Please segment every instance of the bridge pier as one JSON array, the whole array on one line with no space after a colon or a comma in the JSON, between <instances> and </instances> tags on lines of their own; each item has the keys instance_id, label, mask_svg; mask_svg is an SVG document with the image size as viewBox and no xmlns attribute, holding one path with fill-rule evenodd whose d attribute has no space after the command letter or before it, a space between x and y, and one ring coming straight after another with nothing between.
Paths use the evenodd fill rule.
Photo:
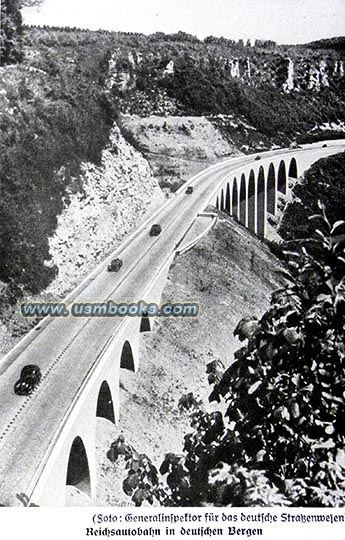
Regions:
<instances>
[{"instance_id":1,"label":"bridge pier","mask_svg":"<svg viewBox=\"0 0 345 540\"><path fill-rule=\"evenodd\" d=\"M34 477L28 476L24 478L23 489L31 502L44 506L66 506L67 485L80 489L91 500L95 498L97 483L96 429L98 417L116 424L119 420L120 400L119 394L120 369L130 369L137 373L139 366L140 333L152 329L153 318L137 317L127 317L114 330L111 323L104 331L102 344L98 341L99 350L95 348L94 352L85 350L85 357L89 371L83 372L84 380L78 380L71 397L71 402L61 415L54 415L57 419L50 437L33 463ZM311 154L296 151L296 157L289 152L275 156L262 158L224 176L217 192L213 192L211 201L220 209L230 213L252 232L262 237L267 235L267 214L276 214L278 194L287 195L288 179L297 177L298 172L305 171L315 160ZM158 268L154 267L155 261L151 262L151 278L146 288L142 287L144 302L159 304L161 296L174 253ZM67 358L73 370L73 358Z\"/></svg>"},{"instance_id":2,"label":"bridge pier","mask_svg":"<svg viewBox=\"0 0 345 540\"><path fill-rule=\"evenodd\" d=\"M95 439L96 417L94 409L94 399L91 403L86 394L79 405L84 408L82 415L78 406L72 411L68 428L63 431L56 442L51 455L30 495L30 501L41 506L66 506L67 487L68 483L75 486L91 499L95 496L96 480L96 470Z\"/></svg>"},{"instance_id":3,"label":"bridge pier","mask_svg":"<svg viewBox=\"0 0 345 540\"><path fill-rule=\"evenodd\" d=\"M90 498L90 503L95 498L97 485L96 432L97 417L104 418L113 423L117 423L119 419L120 403L119 395L120 369L129 369L137 373L139 366L140 331L142 323L142 317L128 317L123 322L117 332L109 338L100 354L94 368L82 385L79 392L51 446L42 466L33 480L28 494L30 501L41 506L66 506L67 486L71 485L77 488ZM159 303L173 257L172 255L162 267L153 272L153 278L144 295L148 303ZM153 321L151 317L149 323L152 328Z\"/></svg>"},{"instance_id":4,"label":"bridge pier","mask_svg":"<svg viewBox=\"0 0 345 540\"><path fill-rule=\"evenodd\" d=\"M278 197L287 195L289 187L289 178L297 179L298 170L306 170L313 161L312 157L303 154L303 156L298 155L299 164L295 156L282 158L280 156L264 159L257 163L244 166L240 176L236 175L227 176L223 181L211 202L217 209L228 213L253 233L262 238L267 237L267 222L268 214L276 216L278 208Z\"/></svg>"}]
</instances>

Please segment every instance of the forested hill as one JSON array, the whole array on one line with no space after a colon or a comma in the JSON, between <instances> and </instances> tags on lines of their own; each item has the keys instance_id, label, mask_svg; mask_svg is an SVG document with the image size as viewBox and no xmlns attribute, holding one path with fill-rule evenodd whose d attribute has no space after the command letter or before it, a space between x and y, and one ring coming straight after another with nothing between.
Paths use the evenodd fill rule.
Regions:
<instances>
[{"instance_id":1,"label":"forested hill","mask_svg":"<svg viewBox=\"0 0 345 540\"><path fill-rule=\"evenodd\" d=\"M242 117L253 127L269 137L294 138L297 133L304 133L319 127L327 128L329 123L345 120L344 98L345 56L343 48L337 48L334 44L343 42L342 37L331 42L325 41L325 49L322 41L308 46L279 46L271 41L257 41L253 44L221 38L209 37L202 41L193 36L181 32L171 35L160 33L150 35L53 29L32 28L25 30L27 38L31 43L32 63L40 69L50 70L63 61L72 64L80 50L93 56L96 50L104 53L104 62L108 63L110 70L106 83L121 110L141 115L156 114L201 115L233 115Z\"/></svg>"},{"instance_id":2,"label":"forested hill","mask_svg":"<svg viewBox=\"0 0 345 540\"><path fill-rule=\"evenodd\" d=\"M312 166L305 174L302 182L295 185L293 192L294 196L292 202L287 206L279 229L279 233L284 239L289 240L305 238L309 238L315 228L315 222L308 220L309 216L320 214L319 201L324 205L329 223L334 223L344 219L345 197L345 179L344 175L345 165L345 152L336 155L321 159Z\"/></svg>"},{"instance_id":3,"label":"forested hill","mask_svg":"<svg viewBox=\"0 0 345 540\"><path fill-rule=\"evenodd\" d=\"M306 45L302 46L302 47L306 47L314 49L332 49L341 51L345 52L345 37L336 37L334 38L322 39L320 40L311 42Z\"/></svg>"},{"instance_id":4,"label":"forested hill","mask_svg":"<svg viewBox=\"0 0 345 540\"><path fill-rule=\"evenodd\" d=\"M310 46L279 46L271 41L257 41L253 44L221 38L209 37L202 41L193 36L181 32L171 35L160 33L150 35L71 29L23 27L16 13L4 12L5 7L16 3L2 2L0 107L0 184L1 190L0 215L0 280L13 288L15 298L19 290L36 292L45 287L56 275L57 270L50 262L48 238L53 236L61 210L68 205L70 192L84 191L79 179L80 163L85 162L100 164L102 151L107 145L111 128L121 112L143 116L154 114L164 116L174 115L207 116L235 148L243 151L270 147L274 144L287 145L292 141L323 136L340 136L345 128L345 55L341 48L317 48Z\"/></svg>"}]
</instances>

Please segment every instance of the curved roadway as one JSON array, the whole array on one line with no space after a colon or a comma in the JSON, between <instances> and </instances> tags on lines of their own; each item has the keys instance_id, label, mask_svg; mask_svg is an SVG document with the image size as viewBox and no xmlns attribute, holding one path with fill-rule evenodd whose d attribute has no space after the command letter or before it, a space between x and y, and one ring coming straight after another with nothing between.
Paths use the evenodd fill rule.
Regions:
<instances>
[{"instance_id":1,"label":"curved roadway","mask_svg":"<svg viewBox=\"0 0 345 540\"><path fill-rule=\"evenodd\" d=\"M97 360L105 344L124 321L120 318L89 318L62 317L46 319L14 348L0 363L0 389L1 399L0 422L0 483L1 503L13 502L14 493L27 492L31 481L45 458L47 451L80 387ZM200 173L187 183L195 188L191 195L185 195L185 185L110 257L119 256L123 259L123 266L118 273L107 273L106 268L108 260L103 262L69 298L75 302L103 302L111 298L114 302L135 302L141 299L155 273L173 253L198 214L204 209L226 176L253 162L256 154L231 159L211 167ZM39 364L43 375L42 383L30 397L14 395L13 387L23 366L29 364ZM329 143L326 149L320 144L297 150L261 153L262 158L296 155L300 152L313 152L315 159L344 150L345 141ZM161 223L162 233L157 237L150 237L149 232L152 223Z\"/></svg>"}]
</instances>

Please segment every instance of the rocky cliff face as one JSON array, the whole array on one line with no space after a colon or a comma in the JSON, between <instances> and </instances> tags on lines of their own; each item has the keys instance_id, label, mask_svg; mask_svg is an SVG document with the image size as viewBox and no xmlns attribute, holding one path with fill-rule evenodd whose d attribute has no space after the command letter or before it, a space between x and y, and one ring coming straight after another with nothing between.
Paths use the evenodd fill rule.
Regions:
<instances>
[{"instance_id":1,"label":"rocky cliff face","mask_svg":"<svg viewBox=\"0 0 345 540\"><path fill-rule=\"evenodd\" d=\"M167 192L174 192L189 178L216 161L239 153L236 145L231 143L222 136L220 132L209 120L204 117L168 116L151 115L147 118L136 115L122 115L121 123L125 131L129 132L136 146L140 147L146 158L149 162L153 172L163 190Z\"/></svg>"},{"instance_id":2,"label":"rocky cliff face","mask_svg":"<svg viewBox=\"0 0 345 540\"><path fill-rule=\"evenodd\" d=\"M217 39L202 42L198 40L178 39L173 36L141 36L131 43L129 39L120 46L114 47L110 60L107 88L122 113L144 116L156 115L165 116L197 116L232 115L254 127L261 135L269 137L271 143L288 144L300 134L304 134L329 121L337 123L345 120L345 94L344 90L345 54L343 50L291 46L239 45Z\"/></svg>"},{"instance_id":3,"label":"rocky cliff face","mask_svg":"<svg viewBox=\"0 0 345 540\"><path fill-rule=\"evenodd\" d=\"M57 265L59 272L57 277L45 292L54 296L66 293L91 268L106 254L118 245L127 233L133 230L147 213L163 202L163 194L152 174L148 162L126 142L120 133L119 128L115 125L111 133L109 146L103 151L102 163L99 167L89 163L82 164L81 188L78 192L69 194L69 202L58 219L58 225L54 236L49 239L51 263Z\"/></svg>"},{"instance_id":4,"label":"rocky cliff face","mask_svg":"<svg viewBox=\"0 0 345 540\"><path fill-rule=\"evenodd\" d=\"M110 137L109 144L102 154L102 161L99 166L86 162L82 164L82 174L76 183L77 189L71 184L65 203L65 207L58 219L58 224L54 235L49 238L49 248L51 259L46 265L57 265L58 275L54 280L41 294L34 297L25 297L24 301L56 301L62 298L78 284L85 275L113 249L119 245L126 235L136 227L150 211L156 208L164 201L164 196L150 169L148 162L123 139L118 127L114 125ZM0 358L13 347L18 340L32 325L34 321L22 319L16 306L8 307L6 315L0 322ZM0 295L4 284L0 283Z\"/></svg>"},{"instance_id":5,"label":"rocky cliff face","mask_svg":"<svg viewBox=\"0 0 345 540\"><path fill-rule=\"evenodd\" d=\"M213 65L229 74L231 78L239 80L249 85L268 84L285 92L308 90L318 92L323 88L327 88L332 84L343 84L345 75L345 61L338 52L325 52L305 50L297 53L292 47L283 51L277 50L268 52L264 50L256 50L251 47L246 47L241 54L233 55L230 50L228 55L212 54L206 47L203 55L195 55L188 57L195 67L201 68ZM141 80L144 72L157 80L163 80L168 77L174 77L176 66L182 57L171 52L171 57L167 56L167 52L143 53L136 50L123 50L118 48L113 53L109 62L109 76L107 82L108 88L122 92L130 90L139 90L137 82Z\"/></svg>"}]
</instances>

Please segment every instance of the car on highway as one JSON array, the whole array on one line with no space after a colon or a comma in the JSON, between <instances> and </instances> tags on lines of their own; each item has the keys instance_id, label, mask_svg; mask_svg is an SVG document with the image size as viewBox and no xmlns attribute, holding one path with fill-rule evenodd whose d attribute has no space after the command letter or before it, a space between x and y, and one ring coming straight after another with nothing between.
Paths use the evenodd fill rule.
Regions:
<instances>
[{"instance_id":1,"label":"car on highway","mask_svg":"<svg viewBox=\"0 0 345 540\"><path fill-rule=\"evenodd\" d=\"M327 145L325 142L322 146L322 148L328 147L327 146Z\"/></svg>"},{"instance_id":2,"label":"car on highway","mask_svg":"<svg viewBox=\"0 0 345 540\"><path fill-rule=\"evenodd\" d=\"M157 236L161 233L162 229L160 224L153 224L150 230L150 236Z\"/></svg>"},{"instance_id":3,"label":"car on highway","mask_svg":"<svg viewBox=\"0 0 345 540\"><path fill-rule=\"evenodd\" d=\"M255 157L255 161L262 159L260 158L262 157L258 155Z\"/></svg>"},{"instance_id":4,"label":"car on highway","mask_svg":"<svg viewBox=\"0 0 345 540\"><path fill-rule=\"evenodd\" d=\"M185 192L186 194L190 194L193 193L194 188L192 186L188 186Z\"/></svg>"},{"instance_id":5,"label":"car on highway","mask_svg":"<svg viewBox=\"0 0 345 540\"><path fill-rule=\"evenodd\" d=\"M36 365L26 365L22 370L19 380L15 383L14 388L14 392L18 395L28 395L32 393L35 388L41 380L41 373L40 368Z\"/></svg>"},{"instance_id":6,"label":"car on highway","mask_svg":"<svg viewBox=\"0 0 345 540\"><path fill-rule=\"evenodd\" d=\"M123 262L122 259L118 258L116 258L111 261L107 268L108 272L118 272L121 268L123 266Z\"/></svg>"}]
</instances>

